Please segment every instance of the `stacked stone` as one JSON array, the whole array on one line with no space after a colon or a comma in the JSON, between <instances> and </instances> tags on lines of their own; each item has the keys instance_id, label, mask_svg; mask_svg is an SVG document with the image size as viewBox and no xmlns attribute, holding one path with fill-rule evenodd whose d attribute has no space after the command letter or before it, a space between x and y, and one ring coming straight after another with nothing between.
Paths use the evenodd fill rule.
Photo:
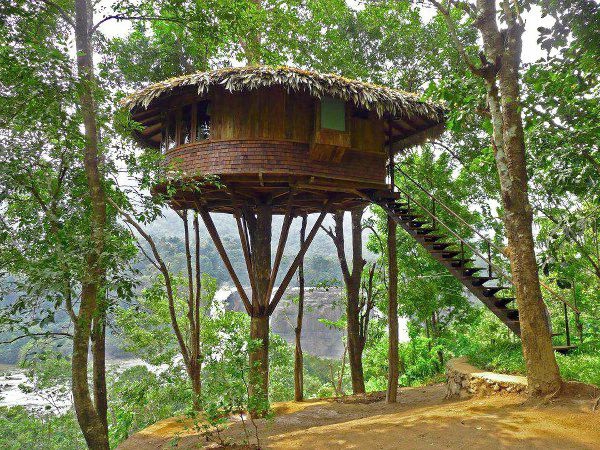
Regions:
<instances>
[{"instance_id":1,"label":"stacked stone","mask_svg":"<svg viewBox=\"0 0 600 450\"><path fill-rule=\"evenodd\" d=\"M475 368L467 363L465 358L457 358L449 361L447 365L446 376L447 380L446 385L446 398L467 398L473 396L483 396L500 393L522 393L526 391L527 387L526 381L523 377L497 374L489 372L484 372Z\"/></svg>"}]
</instances>

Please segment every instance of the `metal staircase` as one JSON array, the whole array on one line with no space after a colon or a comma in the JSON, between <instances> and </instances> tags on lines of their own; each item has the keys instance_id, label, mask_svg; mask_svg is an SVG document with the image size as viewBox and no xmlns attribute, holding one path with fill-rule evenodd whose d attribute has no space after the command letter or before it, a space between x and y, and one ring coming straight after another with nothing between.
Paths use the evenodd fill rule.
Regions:
<instances>
[{"instance_id":1,"label":"metal staircase","mask_svg":"<svg viewBox=\"0 0 600 450\"><path fill-rule=\"evenodd\" d=\"M493 242L472 226L402 170L397 168L409 186L417 188L420 200L405 188L394 185L395 189L385 194L378 193L369 195L369 200L384 209L389 216L409 234L453 275L515 334L520 335L519 311L516 307L512 277L496 262L505 257L502 251ZM571 342L569 333L567 307L579 315L579 310L542 282L542 287L556 300L562 302L564 308L566 345L555 345L555 350L565 353L576 347ZM443 218L435 210L444 210L444 215L468 231L468 237L457 231L457 227L448 224L449 220ZM555 333L552 337L564 334ZM426 198L426 202L421 199Z\"/></svg>"}]
</instances>

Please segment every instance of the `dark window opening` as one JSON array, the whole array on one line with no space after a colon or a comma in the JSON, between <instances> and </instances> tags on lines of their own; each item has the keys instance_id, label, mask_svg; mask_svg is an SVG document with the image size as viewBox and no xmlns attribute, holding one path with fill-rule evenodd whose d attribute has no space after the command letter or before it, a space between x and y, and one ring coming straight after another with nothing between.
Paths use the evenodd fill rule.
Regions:
<instances>
[{"instance_id":1,"label":"dark window opening","mask_svg":"<svg viewBox=\"0 0 600 450\"><path fill-rule=\"evenodd\" d=\"M172 149L176 147L176 125L175 114L169 114L168 117L166 130L167 140L167 146L166 144L167 150Z\"/></svg>"},{"instance_id":2,"label":"dark window opening","mask_svg":"<svg viewBox=\"0 0 600 450\"><path fill-rule=\"evenodd\" d=\"M167 149L167 128L166 124L164 124L161 129L161 136L160 149L161 153L164 153ZM163 121L165 120L167 119L163 119Z\"/></svg>"},{"instance_id":3,"label":"dark window opening","mask_svg":"<svg viewBox=\"0 0 600 450\"><path fill-rule=\"evenodd\" d=\"M197 104L196 127L196 141L206 140L210 138L210 101L202 101Z\"/></svg>"},{"instance_id":4,"label":"dark window opening","mask_svg":"<svg viewBox=\"0 0 600 450\"><path fill-rule=\"evenodd\" d=\"M187 105L182 108L180 130L179 141L179 145L187 144L192 142L192 105Z\"/></svg>"}]
</instances>

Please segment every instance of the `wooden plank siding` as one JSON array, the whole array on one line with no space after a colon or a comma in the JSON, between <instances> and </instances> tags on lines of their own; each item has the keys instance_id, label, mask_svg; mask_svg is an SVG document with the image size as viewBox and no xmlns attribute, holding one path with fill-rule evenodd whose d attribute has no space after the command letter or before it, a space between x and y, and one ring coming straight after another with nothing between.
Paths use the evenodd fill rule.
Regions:
<instances>
[{"instance_id":1,"label":"wooden plank siding","mask_svg":"<svg viewBox=\"0 0 600 450\"><path fill-rule=\"evenodd\" d=\"M352 104L346 103L346 132L320 129L320 100L306 93L290 92L279 86L233 93L218 85L208 94L201 97L190 92L170 98L158 106L159 118L171 113L180 119L182 106L202 100L210 100L210 139L178 146L167 152L167 159L189 174L279 173L311 175L380 184L385 183L384 121L373 112L369 112L367 117L356 117ZM142 111L145 119L152 121L152 132L160 128L156 119L147 117ZM160 133L148 136L155 142ZM181 127L178 123L176 129L179 136ZM321 146L315 149L315 138ZM197 110L194 106L193 115L195 120ZM196 130L194 119L192 129Z\"/></svg>"}]
</instances>

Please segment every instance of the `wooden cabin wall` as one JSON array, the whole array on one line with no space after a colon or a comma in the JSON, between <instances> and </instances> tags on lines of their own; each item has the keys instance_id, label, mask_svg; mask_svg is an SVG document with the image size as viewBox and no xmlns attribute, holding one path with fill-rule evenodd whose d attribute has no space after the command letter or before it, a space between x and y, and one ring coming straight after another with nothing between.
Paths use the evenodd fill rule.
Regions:
<instances>
[{"instance_id":1,"label":"wooden cabin wall","mask_svg":"<svg viewBox=\"0 0 600 450\"><path fill-rule=\"evenodd\" d=\"M368 120L353 116L351 112L349 123L351 143L351 148L359 151L380 153L384 153L384 139L385 135L384 120L377 117L376 113L370 111Z\"/></svg>"},{"instance_id":2,"label":"wooden cabin wall","mask_svg":"<svg viewBox=\"0 0 600 450\"><path fill-rule=\"evenodd\" d=\"M223 89L214 93L211 99L211 141L238 139L258 139L289 140L299 142L308 142L312 131L312 101L310 97L294 94L288 95L283 88L275 87L268 89L231 93Z\"/></svg>"},{"instance_id":3,"label":"wooden cabin wall","mask_svg":"<svg viewBox=\"0 0 600 450\"><path fill-rule=\"evenodd\" d=\"M317 99L306 94L296 93L288 93L281 87L272 87L268 89L231 93L220 87L211 96L211 140L216 141L238 139L260 139L287 140L296 142L309 143L313 135ZM351 137L351 148L355 150L379 153L383 151L385 133L383 120L379 118L371 111L368 119L353 117L352 107L347 108L348 126Z\"/></svg>"}]
</instances>

